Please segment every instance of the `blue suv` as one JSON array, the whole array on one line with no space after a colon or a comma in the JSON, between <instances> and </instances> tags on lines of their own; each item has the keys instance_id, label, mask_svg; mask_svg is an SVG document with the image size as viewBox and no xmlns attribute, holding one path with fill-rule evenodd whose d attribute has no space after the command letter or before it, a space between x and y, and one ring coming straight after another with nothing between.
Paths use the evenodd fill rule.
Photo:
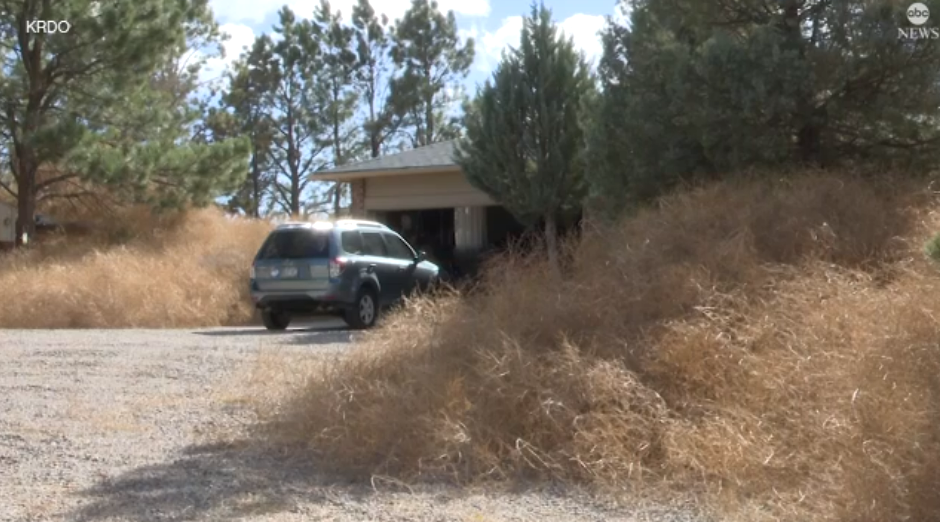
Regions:
<instances>
[{"instance_id":1,"label":"blue suv","mask_svg":"<svg viewBox=\"0 0 940 522\"><path fill-rule=\"evenodd\" d=\"M334 222L289 223L278 226L267 238L257 254L251 268L250 287L252 300L260 311L265 327L270 330L286 330L294 316L311 315L339 315L352 328L365 329L373 326L383 309L395 304L414 291L432 286L440 279L440 268L425 259L425 252L417 252L399 235L386 226L376 222L356 220L339 220Z\"/></svg>"}]
</instances>

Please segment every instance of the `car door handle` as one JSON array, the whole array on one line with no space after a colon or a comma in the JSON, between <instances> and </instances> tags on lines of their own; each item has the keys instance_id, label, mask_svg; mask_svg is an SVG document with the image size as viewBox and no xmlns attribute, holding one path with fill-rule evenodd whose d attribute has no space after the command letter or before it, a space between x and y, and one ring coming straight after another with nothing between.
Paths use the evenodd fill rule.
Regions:
<instances>
[{"instance_id":1,"label":"car door handle","mask_svg":"<svg viewBox=\"0 0 940 522\"><path fill-rule=\"evenodd\" d=\"M372 273L375 272L377 265L375 264L369 264L367 267L367 271L368 273Z\"/></svg>"},{"instance_id":2,"label":"car door handle","mask_svg":"<svg viewBox=\"0 0 940 522\"><path fill-rule=\"evenodd\" d=\"M398 270L399 272L403 272L407 270L409 268L407 267L399 267Z\"/></svg>"}]
</instances>

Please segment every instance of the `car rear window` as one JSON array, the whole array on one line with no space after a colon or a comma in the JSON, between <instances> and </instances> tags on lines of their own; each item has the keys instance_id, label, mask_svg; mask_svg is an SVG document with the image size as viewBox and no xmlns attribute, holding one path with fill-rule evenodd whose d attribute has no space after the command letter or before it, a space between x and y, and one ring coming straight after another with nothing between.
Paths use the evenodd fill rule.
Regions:
<instances>
[{"instance_id":1,"label":"car rear window","mask_svg":"<svg viewBox=\"0 0 940 522\"><path fill-rule=\"evenodd\" d=\"M359 255L363 254L363 241L358 231L346 231L341 233L341 240L343 251L350 254Z\"/></svg>"},{"instance_id":2,"label":"car rear window","mask_svg":"<svg viewBox=\"0 0 940 522\"><path fill-rule=\"evenodd\" d=\"M264 243L258 255L258 260L281 259L293 259L324 258L329 257L329 232L305 230L300 230L285 230L273 232Z\"/></svg>"}]
</instances>

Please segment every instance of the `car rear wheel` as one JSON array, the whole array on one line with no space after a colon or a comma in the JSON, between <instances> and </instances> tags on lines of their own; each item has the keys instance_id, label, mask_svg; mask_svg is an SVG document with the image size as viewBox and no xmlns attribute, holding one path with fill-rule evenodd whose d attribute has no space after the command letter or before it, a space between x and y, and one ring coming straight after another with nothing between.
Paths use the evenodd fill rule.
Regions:
<instances>
[{"instance_id":1,"label":"car rear wheel","mask_svg":"<svg viewBox=\"0 0 940 522\"><path fill-rule=\"evenodd\" d=\"M356 300L353 306L346 310L344 318L346 323L351 327L355 329L367 329L372 327L375 323L379 314L379 308L375 293L368 288L363 288L358 292Z\"/></svg>"},{"instance_id":2,"label":"car rear wheel","mask_svg":"<svg viewBox=\"0 0 940 522\"><path fill-rule=\"evenodd\" d=\"M288 313L274 310L267 309L262 311L261 315L264 326L269 330L285 330L289 325L291 321L291 317Z\"/></svg>"}]
</instances>

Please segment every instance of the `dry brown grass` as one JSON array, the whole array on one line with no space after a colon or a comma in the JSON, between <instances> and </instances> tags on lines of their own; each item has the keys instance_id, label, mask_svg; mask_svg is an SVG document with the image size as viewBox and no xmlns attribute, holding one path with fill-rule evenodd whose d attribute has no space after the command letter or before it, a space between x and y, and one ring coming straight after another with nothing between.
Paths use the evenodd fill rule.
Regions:
<instances>
[{"instance_id":1,"label":"dry brown grass","mask_svg":"<svg viewBox=\"0 0 940 522\"><path fill-rule=\"evenodd\" d=\"M261 405L269 436L307 445L324 464L355 476L390 475L408 480L448 477L460 482L537 477L637 491L695 490L741 520L940 520L940 301L940 274L921 255L923 240L940 225L931 196L916 186L811 174L780 182L725 183L677 195L601 234L591 234L572 247L570 277L562 284L551 284L550 271L538 260L516 255L493 264L479 293L417 300L371 336L353 355L317 371L276 399L271 395Z\"/></svg>"},{"instance_id":2,"label":"dry brown grass","mask_svg":"<svg viewBox=\"0 0 940 522\"><path fill-rule=\"evenodd\" d=\"M196 327L243 323L251 317L252 309L247 293L247 275L251 260L270 228L266 223L226 217L220 211L209 209L158 217L143 209L126 209L88 226L95 233L79 238L53 238L27 252L6 254L0 257L0 284L4 298L0 303L0 328L65 328Z\"/></svg>"}]
</instances>

